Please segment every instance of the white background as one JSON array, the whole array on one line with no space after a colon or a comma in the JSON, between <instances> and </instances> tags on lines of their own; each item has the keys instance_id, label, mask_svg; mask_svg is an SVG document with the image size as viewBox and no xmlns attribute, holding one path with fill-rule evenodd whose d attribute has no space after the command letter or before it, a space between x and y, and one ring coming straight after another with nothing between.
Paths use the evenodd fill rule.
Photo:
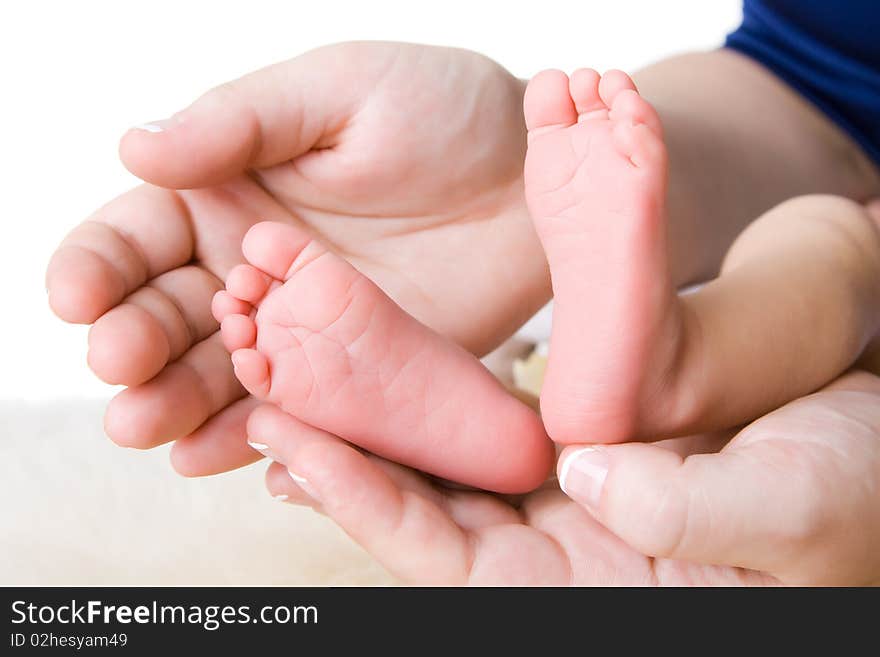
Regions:
<instances>
[{"instance_id":1,"label":"white background","mask_svg":"<svg viewBox=\"0 0 880 657\"><path fill-rule=\"evenodd\" d=\"M116 159L117 140L129 125L164 117L179 109L209 87L322 44L351 39L385 39L458 46L478 50L499 61L520 77L528 77L543 68L613 67L631 70L672 53L717 46L740 19L739 0L591 1L480 2L447 0L426 2L315 0L311 2L254 0L195 2L154 0L148 1L48 1L0 3L0 148L2 235L0 242L0 342L3 361L0 370L0 398L19 399L109 395L113 389L99 382L85 367L86 328L65 326L50 314L46 302L42 275L50 254L65 232L109 199L137 183Z\"/></svg>"}]
</instances>

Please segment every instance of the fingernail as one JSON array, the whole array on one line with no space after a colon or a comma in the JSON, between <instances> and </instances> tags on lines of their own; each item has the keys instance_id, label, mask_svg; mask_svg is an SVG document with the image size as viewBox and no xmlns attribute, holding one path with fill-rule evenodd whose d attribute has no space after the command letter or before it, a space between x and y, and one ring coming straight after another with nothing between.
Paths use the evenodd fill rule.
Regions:
<instances>
[{"instance_id":1,"label":"fingernail","mask_svg":"<svg viewBox=\"0 0 880 657\"><path fill-rule=\"evenodd\" d=\"M288 469L288 473L291 479L305 492L315 500L320 500L320 499L315 490L309 483L307 479Z\"/></svg>"},{"instance_id":2,"label":"fingernail","mask_svg":"<svg viewBox=\"0 0 880 657\"><path fill-rule=\"evenodd\" d=\"M280 494L273 496L273 499L280 502L286 502L289 498L289 496L285 494Z\"/></svg>"},{"instance_id":3,"label":"fingernail","mask_svg":"<svg viewBox=\"0 0 880 657\"><path fill-rule=\"evenodd\" d=\"M608 472L609 464L607 453L603 450L590 447L585 447L571 453L562 464L559 479L560 486L567 495L576 501L594 510L598 509L604 483Z\"/></svg>"},{"instance_id":4,"label":"fingernail","mask_svg":"<svg viewBox=\"0 0 880 657\"><path fill-rule=\"evenodd\" d=\"M249 440L248 439L247 443L250 447L264 456L274 461L278 461L278 460L273 453L269 445L262 443Z\"/></svg>"},{"instance_id":5,"label":"fingernail","mask_svg":"<svg viewBox=\"0 0 880 657\"><path fill-rule=\"evenodd\" d=\"M158 133L163 132L179 122L172 118L170 119L166 119L135 125L132 129L140 130L151 133Z\"/></svg>"}]
</instances>

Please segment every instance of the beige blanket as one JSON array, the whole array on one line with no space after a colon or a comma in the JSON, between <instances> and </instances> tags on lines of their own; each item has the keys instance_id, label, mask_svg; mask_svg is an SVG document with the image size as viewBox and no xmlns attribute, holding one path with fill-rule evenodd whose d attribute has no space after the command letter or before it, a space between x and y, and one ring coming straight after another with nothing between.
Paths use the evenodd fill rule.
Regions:
<instances>
[{"instance_id":1,"label":"beige blanket","mask_svg":"<svg viewBox=\"0 0 880 657\"><path fill-rule=\"evenodd\" d=\"M103 402L79 401L30 404L0 399L0 584L43 585L182 585L186 584L323 585L374 585L394 583L391 577L332 523L312 511L273 501L262 485L265 462L228 474L200 479L185 479L172 472L165 447L148 452L119 449L102 434Z\"/></svg>"}]
</instances>

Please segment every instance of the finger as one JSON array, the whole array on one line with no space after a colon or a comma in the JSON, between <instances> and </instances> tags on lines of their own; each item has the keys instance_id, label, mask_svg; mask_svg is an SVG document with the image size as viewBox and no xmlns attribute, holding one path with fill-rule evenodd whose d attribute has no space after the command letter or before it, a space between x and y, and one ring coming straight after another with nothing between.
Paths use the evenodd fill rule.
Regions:
<instances>
[{"instance_id":1,"label":"finger","mask_svg":"<svg viewBox=\"0 0 880 657\"><path fill-rule=\"evenodd\" d=\"M189 350L183 357L165 367L159 375L144 384L126 389L111 401L105 415L105 430L110 438L121 446L148 449L190 434L208 419L233 402L244 397L245 392L234 376L231 361L221 342L218 332Z\"/></svg>"},{"instance_id":2,"label":"finger","mask_svg":"<svg viewBox=\"0 0 880 657\"><path fill-rule=\"evenodd\" d=\"M405 466L395 463L366 452L365 456L385 473L401 489L411 491L422 496L448 513L456 524L466 531L472 531L491 526L505 524L522 524L522 518L516 509L505 500L505 496L464 488L459 489L436 485L422 473Z\"/></svg>"},{"instance_id":3,"label":"finger","mask_svg":"<svg viewBox=\"0 0 880 657\"><path fill-rule=\"evenodd\" d=\"M522 519L516 511L493 496L476 493L451 493L452 498L448 503L447 509L456 524L468 531L499 525L521 523ZM299 485L290 475L286 465L273 461L267 470L265 479L267 489L274 499L292 504L311 507L319 513L323 513L322 505ZM420 489L427 485L424 479L408 469L380 458L367 455L374 464L381 469L398 485L403 489L410 490ZM446 506L442 495L435 490L432 495L428 495L428 500L435 496ZM400 477L405 472L412 477Z\"/></svg>"},{"instance_id":4,"label":"finger","mask_svg":"<svg viewBox=\"0 0 880 657\"><path fill-rule=\"evenodd\" d=\"M480 492L454 491L436 487L422 474L407 467L366 453L366 458L384 473L399 488L418 495L450 514L454 522L467 531L490 525L521 522L521 517L511 506L495 496ZM305 444L320 444L343 443L340 438L304 423L271 404L265 404L254 411L248 421L248 433L252 445L256 443L261 452L278 462L288 464L295 462L298 452Z\"/></svg>"},{"instance_id":5,"label":"finger","mask_svg":"<svg viewBox=\"0 0 880 657\"><path fill-rule=\"evenodd\" d=\"M247 443L246 430L247 418L259 402L252 397L245 397L223 409L212 417L190 434L179 439L172 446L170 456L172 467L180 474L187 477L196 477L212 475L233 470L245 466L263 458L262 454L255 450Z\"/></svg>"},{"instance_id":6,"label":"finger","mask_svg":"<svg viewBox=\"0 0 880 657\"><path fill-rule=\"evenodd\" d=\"M152 378L169 362L178 359L191 346L201 341L216 331L218 326L210 311L209 301L222 285L216 277L199 267L188 266L178 268L157 277L128 296L123 302L100 317L90 330L88 360L90 366L101 379L111 384L138 385Z\"/></svg>"},{"instance_id":7,"label":"finger","mask_svg":"<svg viewBox=\"0 0 880 657\"><path fill-rule=\"evenodd\" d=\"M613 532L639 551L650 556L752 567L762 556L757 551L767 552L761 541L779 529L774 518L769 527L765 506L773 480L759 464L731 453L692 456L685 459L673 452L654 445L626 444L595 447L570 447L563 451L558 472L562 488L571 498L580 503Z\"/></svg>"},{"instance_id":8,"label":"finger","mask_svg":"<svg viewBox=\"0 0 880 657\"><path fill-rule=\"evenodd\" d=\"M744 567L769 573L795 583L807 573L814 577L818 572L829 582L849 581L864 564L872 541L880 541L880 523L870 522L877 497L864 486L839 486L840 481L874 482L880 478L877 436L880 432L880 379L873 378L868 390L852 386L865 386L864 375L850 375L822 391L789 404L749 425L720 453L683 457L657 445L633 444L567 448L560 458L558 472L564 490L631 546L651 556Z\"/></svg>"},{"instance_id":9,"label":"finger","mask_svg":"<svg viewBox=\"0 0 880 657\"><path fill-rule=\"evenodd\" d=\"M187 211L175 193L144 184L120 196L96 212L90 219L76 227L62 242L52 257L47 269L46 280L50 306L60 318L73 323L91 323L148 280L187 263L193 255L193 240Z\"/></svg>"},{"instance_id":10,"label":"finger","mask_svg":"<svg viewBox=\"0 0 880 657\"><path fill-rule=\"evenodd\" d=\"M297 505L310 507L319 513L323 513L320 503L302 489L290 476L286 466L277 462L272 462L266 471L265 480L266 487L272 497L279 501Z\"/></svg>"},{"instance_id":11,"label":"finger","mask_svg":"<svg viewBox=\"0 0 880 657\"><path fill-rule=\"evenodd\" d=\"M471 546L466 533L454 523L450 515L422 496L399 487L379 468L361 453L340 442L306 444L298 451L294 462L288 466L307 483L314 497L320 502L325 513L390 571L404 580L420 584L444 583L465 584L472 560Z\"/></svg>"},{"instance_id":12,"label":"finger","mask_svg":"<svg viewBox=\"0 0 880 657\"><path fill-rule=\"evenodd\" d=\"M179 189L208 186L228 179L248 168L265 167L294 158L325 142L327 138L339 130L356 108L356 101L365 91L357 78L350 84L340 84L326 71L338 67L339 51L335 53L321 50L255 72L211 90L199 98L190 106L169 119L148 124L128 131L120 142L120 154L124 164L137 176L160 186Z\"/></svg>"},{"instance_id":13,"label":"finger","mask_svg":"<svg viewBox=\"0 0 880 657\"><path fill-rule=\"evenodd\" d=\"M470 491L448 491L444 493L445 502L443 506L456 524L466 531L470 532L501 525L519 525L523 523L523 518L515 508L501 497L489 493Z\"/></svg>"},{"instance_id":14,"label":"finger","mask_svg":"<svg viewBox=\"0 0 880 657\"><path fill-rule=\"evenodd\" d=\"M441 508L420 494L402 488L385 472L367 457L337 438L296 420L270 403L255 410L248 422L249 440L267 446L263 451L275 460L284 463L293 481L317 502L325 513L390 571L408 581L423 583L465 582L469 564L469 543L465 534ZM291 495L290 489L275 488L274 482L269 491Z\"/></svg>"},{"instance_id":15,"label":"finger","mask_svg":"<svg viewBox=\"0 0 880 657\"><path fill-rule=\"evenodd\" d=\"M547 490L527 497L523 506L523 513L528 525L553 538L567 558L570 571L567 581L577 583L588 583L599 586L643 586L656 584L652 560L627 545L577 504L573 504L558 488L554 490Z\"/></svg>"},{"instance_id":16,"label":"finger","mask_svg":"<svg viewBox=\"0 0 880 657\"><path fill-rule=\"evenodd\" d=\"M298 449L306 444L316 442L332 442L341 440L327 432L307 424L288 414L273 404L264 403L256 407L247 419L246 431L249 444L274 461L287 465L292 462Z\"/></svg>"},{"instance_id":17,"label":"finger","mask_svg":"<svg viewBox=\"0 0 880 657\"><path fill-rule=\"evenodd\" d=\"M321 509L320 502L312 495L307 483L299 480L299 475L291 475L287 464L292 462L297 451L304 444L318 442L339 442L339 438L296 419L273 404L261 404L254 409L247 420L247 444L274 462L267 471L266 480L267 489L276 499L283 495L290 498L282 501L309 506L317 510Z\"/></svg>"}]
</instances>

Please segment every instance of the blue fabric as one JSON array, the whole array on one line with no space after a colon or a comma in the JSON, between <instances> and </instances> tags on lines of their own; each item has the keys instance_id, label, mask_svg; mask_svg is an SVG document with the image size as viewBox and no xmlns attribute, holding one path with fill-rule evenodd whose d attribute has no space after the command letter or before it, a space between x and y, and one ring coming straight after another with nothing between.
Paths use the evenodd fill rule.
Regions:
<instances>
[{"instance_id":1,"label":"blue fabric","mask_svg":"<svg viewBox=\"0 0 880 657\"><path fill-rule=\"evenodd\" d=\"M876 163L880 164L880 0L744 0L742 25L728 36L725 45L754 59L769 69L812 102L853 138Z\"/></svg>"}]
</instances>

